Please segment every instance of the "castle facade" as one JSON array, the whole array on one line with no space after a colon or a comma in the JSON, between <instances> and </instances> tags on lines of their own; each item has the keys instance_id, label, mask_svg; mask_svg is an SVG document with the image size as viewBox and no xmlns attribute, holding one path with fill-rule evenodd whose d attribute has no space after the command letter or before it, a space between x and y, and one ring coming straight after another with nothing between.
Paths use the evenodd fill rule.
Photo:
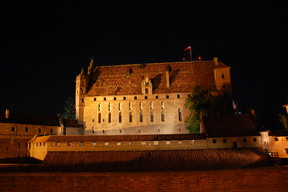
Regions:
<instances>
[{"instance_id":1,"label":"castle facade","mask_svg":"<svg viewBox=\"0 0 288 192\"><path fill-rule=\"evenodd\" d=\"M161 134L181 134L188 133L186 126L185 120L190 113L184 106L186 100L190 95L195 86L199 86L203 89L208 89L214 96L224 91L231 93L230 67L218 61L218 57L213 60L208 61L173 62L159 63L133 64L109 66L96 66L92 58L87 70L82 69L81 73L76 78L75 102L76 106L76 118L81 125L85 126L85 135L100 135Z\"/></svg>"}]
</instances>

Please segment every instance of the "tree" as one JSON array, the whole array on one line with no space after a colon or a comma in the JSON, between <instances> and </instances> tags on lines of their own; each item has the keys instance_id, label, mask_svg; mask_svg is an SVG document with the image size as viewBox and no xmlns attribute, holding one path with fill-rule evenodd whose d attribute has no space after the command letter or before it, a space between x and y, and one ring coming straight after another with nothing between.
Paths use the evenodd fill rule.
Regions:
<instances>
[{"instance_id":1,"label":"tree","mask_svg":"<svg viewBox=\"0 0 288 192\"><path fill-rule=\"evenodd\" d=\"M204 116L207 115L233 114L233 112L232 101L230 95L223 93L223 95L213 96L210 94L209 90L205 90L201 89L198 85L192 90L191 96L190 97L186 99L185 107L189 109L190 113L187 119L186 118L186 123L188 123L187 129L192 133L199 133L200 131L200 114L201 112Z\"/></svg>"},{"instance_id":2,"label":"tree","mask_svg":"<svg viewBox=\"0 0 288 192\"><path fill-rule=\"evenodd\" d=\"M288 130L288 120L287 116L282 114L278 114L278 120L283 128L286 130Z\"/></svg>"},{"instance_id":3,"label":"tree","mask_svg":"<svg viewBox=\"0 0 288 192\"><path fill-rule=\"evenodd\" d=\"M70 97L65 101L64 108L63 106L64 111L62 115L63 118L66 119L70 118L75 119L75 103L73 98L71 97Z\"/></svg>"}]
</instances>

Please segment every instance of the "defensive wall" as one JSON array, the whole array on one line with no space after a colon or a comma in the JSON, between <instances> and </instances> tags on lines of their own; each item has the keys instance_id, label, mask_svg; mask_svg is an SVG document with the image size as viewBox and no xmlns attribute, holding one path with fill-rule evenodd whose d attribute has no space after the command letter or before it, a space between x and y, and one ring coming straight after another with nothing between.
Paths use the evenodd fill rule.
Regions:
<instances>
[{"instance_id":1,"label":"defensive wall","mask_svg":"<svg viewBox=\"0 0 288 192\"><path fill-rule=\"evenodd\" d=\"M163 135L160 137L155 135L137 136L66 136L47 136L36 138L30 142L29 146L30 148L30 156L43 161L48 152L75 151L146 151L153 150L157 151L162 150L179 150L202 149L215 149L239 147L239 148L256 147L262 147L262 143L261 136L230 137L221 137L207 138L204 134L194 135L186 135Z\"/></svg>"},{"instance_id":2,"label":"defensive wall","mask_svg":"<svg viewBox=\"0 0 288 192\"><path fill-rule=\"evenodd\" d=\"M232 170L193 171L153 172L149 172L117 173L113 172L109 173L81 172L74 173L60 172L42 172L38 173L24 172L19 173L15 172L1 173L0 178L0 191L20 191L24 192L37 191L45 191L49 192L56 191L67 191L74 192L83 191L88 192L92 191L107 192L157 192L161 191L172 192L189 192L191 191L196 192L205 191L221 192L225 191L234 192L244 191L263 192L278 192L287 191L288 185L287 174L288 176L288 168L269 168L240 169Z\"/></svg>"}]
</instances>

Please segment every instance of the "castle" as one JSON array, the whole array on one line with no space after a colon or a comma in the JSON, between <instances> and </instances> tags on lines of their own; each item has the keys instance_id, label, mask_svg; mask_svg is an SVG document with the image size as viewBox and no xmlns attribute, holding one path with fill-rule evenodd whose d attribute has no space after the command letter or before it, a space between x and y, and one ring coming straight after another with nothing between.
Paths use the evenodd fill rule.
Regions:
<instances>
[{"instance_id":1,"label":"castle","mask_svg":"<svg viewBox=\"0 0 288 192\"><path fill-rule=\"evenodd\" d=\"M230 67L222 63L215 56L214 60L207 61L173 62L119 65L111 66L96 66L92 58L87 70L83 69L76 79L75 104L76 102L76 120L85 127L85 135L99 135L160 134L179 134L188 133L186 127L185 120L189 112L184 106L186 100L189 96L195 86L199 86L204 89L208 89L212 95L217 95L223 92L231 92Z\"/></svg>"}]
</instances>

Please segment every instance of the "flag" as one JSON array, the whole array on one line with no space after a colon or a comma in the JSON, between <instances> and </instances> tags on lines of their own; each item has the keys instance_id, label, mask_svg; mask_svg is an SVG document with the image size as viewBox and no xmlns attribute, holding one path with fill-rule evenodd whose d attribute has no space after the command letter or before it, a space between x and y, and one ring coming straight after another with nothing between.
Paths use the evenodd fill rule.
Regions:
<instances>
[{"instance_id":1,"label":"flag","mask_svg":"<svg viewBox=\"0 0 288 192\"><path fill-rule=\"evenodd\" d=\"M188 46L188 47L184 49L184 52L188 50L191 50L191 46Z\"/></svg>"},{"instance_id":2,"label":"flag","mask_svg":"<svg viewBox=\"0 0 288 192\"><path fill-rule=\"evenodd\" d=\"M184 49L184 54L183 61L192 61L192 48L193 47L189 46L188 47Z\"/></svg>"}]
</instances>

